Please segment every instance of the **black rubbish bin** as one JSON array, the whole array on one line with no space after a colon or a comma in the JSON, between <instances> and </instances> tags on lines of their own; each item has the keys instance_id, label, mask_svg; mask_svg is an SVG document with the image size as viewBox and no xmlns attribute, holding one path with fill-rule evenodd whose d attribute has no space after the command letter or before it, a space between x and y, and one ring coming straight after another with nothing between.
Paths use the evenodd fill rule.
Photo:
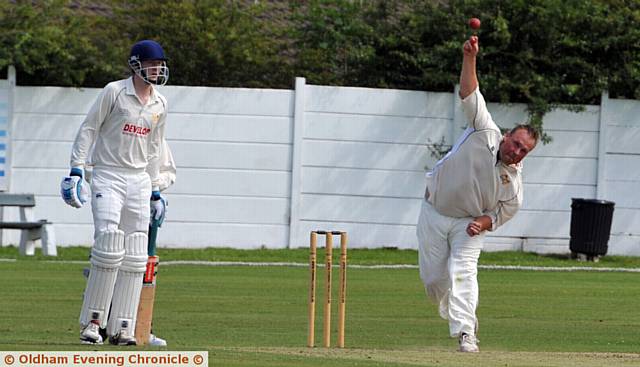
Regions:
<instances>
[{"instance_id":1,"label":"black rubbish bin","mask_svg":"<svg viewBox=\"0 0 640 367\"><path fill-rule=\"evenodd\" d=\"M572 198L572 202L571 206L572 210L570 233L570 249L573 254L584 254L590 257L597 257L605 255L608 249L608 245L615 202L593 199Z\"/></svg>"}]
</instances>

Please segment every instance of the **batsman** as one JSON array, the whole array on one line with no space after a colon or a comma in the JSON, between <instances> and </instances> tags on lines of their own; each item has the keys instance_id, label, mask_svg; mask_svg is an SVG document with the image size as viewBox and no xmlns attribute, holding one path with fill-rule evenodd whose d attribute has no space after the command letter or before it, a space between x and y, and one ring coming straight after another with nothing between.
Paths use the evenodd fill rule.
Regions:
<instances>
[{"instance_id":1,"label":"batsman","mask_svg":"<svg viewBox=\"0 0 640 367\"><path fill-rule=\"evenodd\" d=\"M537 144L538 132L530 126L523 124L517 126L503 136L500 129L492 119L480 90L476 72L476 57L479 51L478 37L473 35L463 44L463 60L460 81L460 93L462 107L468 123L467 128L449 152L427 174L425 198L422 205L417 227L420 274L429 298L439 305L439 315L448 321L450 336L458 338L460 352L479 352L477 336L478 326L476 311L478 300L477 264L487 231L493 231L513 217L519 209L523 200L522 160Z\"/></svg>"},{"instance_id":2,"label":"batsman","mask_svg":"<svg viewBox=\"0 0 640 367\"><path fill-rule=\"evenodd\" d=\"M61 194L65 203L76 208L82 207L89 199L84 178L86 165L94 165L91 181L91 203L94 226L94 241L91 251L91 266L80 314L80 341L85 344L102 344L104 339L99 330L106 327L110 343L117 345L136 345L135 328L143 279L148 261L148 232L151 210L155 211L157 217L161 217L165 208L165 202L160 193L160 152L163 142L168 109L166 98L154 87L168 82L169 73L163 48L156 41L144 40L132 45L128 61L132 77L108 83L98 96L79 129L72 147L69 176L62 178Z\"/></svg>"}]
</instances>

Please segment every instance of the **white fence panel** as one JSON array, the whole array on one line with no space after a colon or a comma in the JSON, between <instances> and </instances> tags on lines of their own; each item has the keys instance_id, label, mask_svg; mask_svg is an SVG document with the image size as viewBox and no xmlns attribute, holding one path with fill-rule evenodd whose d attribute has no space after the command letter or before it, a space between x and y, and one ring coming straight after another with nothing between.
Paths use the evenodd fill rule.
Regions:
<instances>
[{"instance_id":1,"label":"white fence panel","mask_svg":"<svg viewBox=\"0 0 640 367\"><path fill-rule=\"evenodd\" d=\"M38 142L72 142L75 137L77 131L86 116L82 114L70 115L72 114L53 114L49 115L37 113L23 112L16 114L14 118L15 129L12 139L19 141L26 141L31 143Z\"/></svg>"},{"instance_id":2,"label":"white fence panel","mask_svg":"<svg viewBox=\"0 0 640 367\"><path fill-rule=\"evenodd\" d=\"M307 140L303 149L303 166L314 166L348 168L396 170L425 171L425 167L432 167L437 160L432 156L429 148L425 145L386 144L365 142L323 141Z\"/></svg>"},{"instance_id":3,"label":"white fence panel","mask_svg":"<svg viewBox=\"0 0 640 367\"><path fill-rule=\"evenodd\" d=\"M229 197L181 195L179 196L168 196L170 203L170 208L171 220L183 222L208 223L269 224L288 225L288 200L284 198Z\"/></svg>"},{"instance_id":4,"label":"white fence panel","mask_svg":"<svg viewBox=\"0 0 640 367\"><path fill-rule=\"evenodd\" d=\"M17 168L41 169L60 168L69 168L72 142L46 141L17 140L13 142L13 152L12 167ZM12 182L12 187L15 184L19 184L16 182Z\"/></svg>"},{"instance_id":5,"label":"white fence panel","mask_svg":"<svg viewBox=\"0 0 640 367\"><path fill-rule=\"evenodd\" d=\"M393 171L338 168L312 167L304 167L302 178L303 194L349 195L360 196L390 197L403 198L422 198L425 190L425 176L423 172L415 171Z\"/></svg>"},{"instance_id":6,"label":"white fence panel","mask_svg":"<svg viewBox=\"0 0 640 367\"><path fill-rule=\"evenodd\" d=\"M640 182L640 154L632 155L608 154L608 162L605 174L608 181L633 181Z\"/></svg>"},{"instance_id":7,"label":"white fence panel","mask_svg":"<svg viewBox=\"0 0 640 367\"><path fill-rule=\"evenodd\" d=\"M545 184L554 184L595 185L597 172L597 160L588 158L540 157L532 156L526 158L523 162L524 167L523 172L524 182L528 183Z\"/></svg>"},{"instance_id":8,"label":"white fence panel","mask_svg":"<svg viewBox=\"0 0 640 367\"><path fill-rule=\"evenodd\" d=\"M525 193L521 210L567 211L571 211L571 198L591 198L595 197L595 186L591 185L569 185L547 184L545 185L524 183L524 193Z\"/></svg>"},{"instance_id":9,"label":"white fence panel","mask_svg":"<svg viewBox=\"0 0 640 367\"><path fill-rule=\"evenodd\" d=\"M495 231L495 236L520 237L553 238L569 238L569 232L571 213L567 211L539 211L521 210L517 215L503 226Z\"/></svg>"},{"instance_id":10,"label":"white fence panel","mask_svg":"<svg viewBox=\"0 0 640 367\"><path fill-rule=\"evenodd\" d=\"M599 130L600 106L586 105L584 106L584 111L573 111L566 109L555 109L544 116L544 126L547 131L573 131L598 132Z\"/></svg>"},{"instance_id":11,"label":"white fence panel","mask_svg":"<svg viewBox=\"0 0 640 367\"><path fill-rule=\"evenodd\" d=\"M193 141L236 142L269 143L291 144L291 118L287 116L251 116L200 114L176 113L171 112L169 116L166 133L170 140Z\"/></svg>"},{"instance_id":12,"label":"white fence panel","mask_svg":"<svg viewBox=\"0 0 640 367\"><path fill-rule=\"evenodd\" d=\"M427 117L453 119L451 106L452 98L451 93L441 93L363 88L318 86L308 85L305 112L327 112L354 115L371 115L417 117Z\"/></svg>"},{"instance_id":13,"label":"white fence panel","mask_svg":"<svg viewBox=\"0 0 640 367\"><path fill-rule=\"evenodd\" d=\"M609 241L609 245L607 254L614 255L631 255L638 256L640 253L638 249L640 246L640 236L636 235L612 235Z\"/></svg>"},{"instance_id":14,"label":"white fence panel","mask_svg":"<svg viewBox=\"0 0 640 367\"><path fill-rule=\"evenodd\" d=\"M316 86L305 86L304 119L301 155L300 188L291 194L299 196L298 211L292 221L299 221L300 225L292 226L291 243L305 243L310 228L317 229L356 231L349 236L356 246L380 246L415 248L415 226L424 189L424 172L438 160L434 153L439 143L450 145L453 117L453 96L448 93L431 93L360 88L343 88ZM370 233L365 230L366 225L373 229ZM355 240L354 236L365 236Z\"/></svg>"},{"instance_id":15,"label":"white fence panel","mask_svg":"<svg viewBox=\"0 0 640 367\"><path fill-rule=\"evenodd\" d=\"M350 246L416 248L415 227L424 189L424 173L436 163L437 157L462 132L463 120L456 93L441 93L306 85L302 79L295 90L284 90L166 86L161 89L170 102L167 137L178 166L178 182L165 193L170 202L168 217L159 237L160 247L232 246L240 248L306 246L310 229L336 229L349 231ZM523 208L512 221L488 236L485 250L520 249L547 252L568 252L571 198L594 198L602 192L604 199L616 201L609 254L640 254L640 145L640 101L610 100L603 95L604 111L598 106L585 106L584 111L554 110L545 116L545 128L554 141L548 145L539 145L525 161L523 174L525 189ZM77 210L64 206L59 196L59 180L68 170L70 149L77 130L100 90L48 87L16 87L10 130L11 162L10 191L36 193L36 216L54 221L59 245L90 244L93 232L90 207ZM489 103L489 109L500 126L509 128L528 119L525 104L504 105ZM17 234L4 235L3 243L16 243ZM14 210L5 210L4 218L15 217Z\"/></svg>"},{"instance_id":16,"label":"white fence panel","mask_svg":"<svg viewBox=\"0 0 640 367\"><path fill-rule=\"evenodd\" d=\"M380 198L345 196L315 195L307 194L302 196L302 204L305 209L301 218L303 220L367 223L399 225L415 225L419 213L420 201L413 199L391 198Z\"/></svg>"},{"instance_id":17,"label":"white fence panel","mask_svg":"<svg viewBox=\"0 0 640 367\"><path fill-rule=\"evenodd\" d=\"M629 154L640 155L640 137L640 126L628 127L630 126L612 126L614 125L608 127L607 142L608 150L607 148L608 153Z\"/></svg>"},{"instance_id":18,"label":"white fence panel","mask_svg":"<svg viewBox=\"0 0 640 367\"><path fill-rule=\"evenodd\" d=\"M16 95L15 100L15 114L38 114L46 116L51 115L84 115L89 111L101 89L91 88L80 89L74 88L52 87L17 87L15 91ZM73 130L73 125L69 127Z\"/></svg>"},{"instance_id":19,"label":"white fence panel","mask_svg":"<svg viewBox=\"0 0 640 367\"><path fill-rule=\"evenodd\" d=\"M571 157L580 158L598 158L598 132L592 132L563 131L551 130L546 132L554 139L547 145L540 143L531 153L530 157L560 157L567 158Z\"/></svg>"},{"instance_id":20,"label":"white fence panel","mask_svg":"<svg viewBox=\"0 0 640 367\"><path fill-rule=\"evenodd\" d=\"M363 223L341 222L315 221L302 220L300 224L300 232L305 234L290 245L294 248L309 246L308 235L310 231L329 228L348 232L349 236L348 248L393 247L403 249L416 249L417 242L415 224L411 225L394 225Z\"/></svg>"},{"instance_id":21,"label":"white fence panel","mask_svg":"<svg viewBox=\"0 0 640 367\"><path fill-rule=\"evenodd\" d=\"M186 167L193 168L207 168L216 169L227 168L261 170L269 170L286 171L290 170L291 165L290 158L290 146L283 144L228 143L212 142L173 141L169 140L171 148L174 153L174 159Z\"/></svg>"},{"instance_id":22,"label":"white fence panel","mask_svg":"<svg viewBox=\"0 0 640 367\"><path fill-rule=\"evenodd\" d=\"M167 98L170 112L192 114L234 115L251 116L293 116L293 103L294 93L289 90L261 89L228 88L192 87L178 86L166 86L161 89L161 93Z\"/></svg>"},{"instance_id":23,"label":"white fence panel","mask_svg":"<svg viewBox=\"0 0 640 367\"><path fill-rule=\"evenodd\" d=\"M617 235L622 236L626 235L628 236L637 235L637 229L640 228L640 209L632 209L622 208L617 206L614 209L614 220L612 224L611 235Z\"/></svg>"},{"instance_id":24,"label":"white fence panel","mask_svg":"<svg viewBox=\"0 0 640 367\"><path fill-rule=\"evenodd\" d=\"M441 140L433 137L448 137L451 123L450 119L442 118L385 116L379 115L352 115L309 112L306 117L307 125L305 130L308 137L324 140L334 140L387 143L418 144L422 145L430 142L437 143Z\"/></svg>"},{"instance_id":25,"label":"white fence panel","mask_svg":"<svg viewBox=\"0 0 640 367\"><path fill-rule=\"evenodd\" d=\"M163 226L162 231L159 235L163 237L163 246L175 248L229 247L233 248L244 249L263 247L268 248L282 248L287 243L288 235L288 226L284 225L233 223L204 223L172 221Z\"/></svg>"},{"instance_id":26,"label":"white fence panel","mask_svg":"<svg viewBox=\"0 0 640 367\"><path fill-rule=\"evenodd\" d=\"M606 146L605 184L607 199L616 203L611 231L612 235L609 244L609 253L615 254L640 255L640 196L637 189L640 185L640 149L638 145L640 137L640 102L630 100L607 100L607 111L604 121L607 125Z\"/></svg>"},{"instance_id":27,"label":"white fence panel","mask_svg":"<svg viewBox=\"0 0 640 367\"><path fill-rule=\"evenodd\" d=\"M177 183L165 194L170 202L167 221L158 240L161 246L201 247L207 245L285 247L288 231L291 159L292 111L293 92L286 90L263 90L211 88L164 87L161 92L169 98L169 114L167 137L178 166ZM68 172L71 145L77 130L100 90L90 89L18 87L16 91L16 105L14 117L14 148L12 191L36 193L37 214L54 222L58 229L57 238L60 245L90 244L93 235L91 209L75 210L63 204L58 194L60 178ZM196 235L189 230L194 227L203 229ZM16 241L10 234L3 242ZM164 228L172 228L177 231L175 235ZM178 226L173 223L188 224Z\"/></svg>"},{"instance_id":28,"label":"white fence panel","mask_svg":"<svg viewBox=\"0 0 640 367\"><path fill-rule=\"evenodd\" d=\"M638 189L640 183L633 181L609 181L607 185L609 192L608 199L617 203L616 208L634 209L640 209L640 195L637 195Z\"/></svg>"},{"instance_id":29,"label":"white fence panel","mask_svg":"<svg viewBox=\"0 0 640 367\"><path fill-rule=\"evenodd\" d=\"M584 111L578 112L572 111L565 109L556 109L546 114L544 118L544 127L548 132L555 131L574 131L599 132L599 120L600 106L584 105ZM510 128L521 123L525 123L529 120L526 110L526 105L522 104L505 104L487 103L487 106L497 124L503 128Z\"/></svg>"},{"instance_id":30,"label":"white fence panel","mask_svg":"<svg viewBox=\"0 0 640 367\"><path fill-rule=\"evenodd\" d=\"M613 99L609 99L607 102L609 107L606 112L607 117L605 122L610 125L634 127L640 127L640 119L637 117L640 116L640 103L635 100Z\"/></svg>"},{"instance_id":31,"label":"white fence panel","mask_svg":"<svg viewBox=\"0 0 640 367\"><path fill-rule=\"evenodd\" d=\"M194 195L212 195L242 197L288 198L290 193L290 173L286 171L261 171L230 169L204 169L180 168L180 179L170 188L169 192L175 195L181 194Z\"/></svg>"}]
</instances>

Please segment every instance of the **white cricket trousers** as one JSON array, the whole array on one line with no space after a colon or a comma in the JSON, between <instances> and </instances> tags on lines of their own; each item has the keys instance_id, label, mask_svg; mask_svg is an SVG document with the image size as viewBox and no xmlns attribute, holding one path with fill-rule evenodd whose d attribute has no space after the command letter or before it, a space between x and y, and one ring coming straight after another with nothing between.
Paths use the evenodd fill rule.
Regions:
<instances>
[{"instance_id":1,"label":"white cricket trousers","mask_svg":"<svg viewBox=\"0 0 640 367\"><path fill-rule=\"evenodd\" d=\"M136 315L142 286L142 278L147 260L147 233L149 222L149 201L151 197L151 184L149 176L144 170L136 170L108 167L95 167L91 181L91 204L95 229L93 246L91 250L91 267L80 314L80 325L83 327L97 319L101 327L107 327L107 335L116 336L125 328L134 336ZM110 307L112 315L107 319Z\"/></svg>"},{"instance_id":2,"label":"white cricket trousers","mask_svg":"<svg viewBox=\"0 0 640 367\"><path fill-rule=\"evenodd\" d=\"M439 313L442 318L449 321L450 336L457 337L463 332L475 336L476 312L478 301L477 262L484 242L484 233L471 237L466 233L466 229L473 217L455 218L439 214L436 210L427 200L423 200L417 227L420 275L428 297L439 306Z\"/></svg>"},{"instance_id":3,"label":"white cricket trousers","mask_svg":"<svg viewBox=\"0 0 640 367\"><path fill-rule=\"evenodd\" d=\"M92 208L95 231L94 240L103 232L119 229L123 231L125 236L135 232L147 232L149 224L151 188L150 177L144 170L137 170L107 167L95 167L91 181L92 203Z\"/></svg>"},{"instance_id":4,"label":"white cricket trousers","mask_svg":"<svg viewBox=\"0 0 640 367\"><path fill-rule=\"evenodd\" d=\"M107 326L107 318L111 303L113 314L108 321L108 335L115 335L123 328L134 329L137 308L147 257L147 235L150 212L151 185L149 175L143 170L135 170L107 167L95 167L91 182L93 220L95 228L91 259L91 268L80 316L80 324L85 327L91 320L98 320L101 327Z\"/></svg>"}]
</instances>

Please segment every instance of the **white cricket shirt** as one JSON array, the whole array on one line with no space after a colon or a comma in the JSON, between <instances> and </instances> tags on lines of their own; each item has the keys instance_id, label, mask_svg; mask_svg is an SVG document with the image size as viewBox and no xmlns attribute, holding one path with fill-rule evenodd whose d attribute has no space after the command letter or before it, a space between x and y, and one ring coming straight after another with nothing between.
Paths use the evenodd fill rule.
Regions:
<instances>
[{"instance_id":1,"label":"white cricket shirt","mask_svg":"<svg viewBox=\"0 0 640 367\"><path fill-rule=\"evenodd\" d=\"M445 155L427 175L428 200L440 214L457 218L487 215L492 218L492 231L514 216L522 204L523 190L521 172L522 164L507 165L497 160L497 156L502 135L487 109L485 100L477 87L474 92L462 100L462 107L469 123L468 127L449 153Z\"/></svg>"},{"instance_id":2,"label":"white cricket shirt","mask_svg":"<svg viewBox=\"0 0 640 367\"><path fill-rule=\"evenodd\" d=\"M150 176L153 190L158 190L160 185L159 172L159 153L164 134L167 112L167 100L154 88L147 104L143 106L136 95L132 76L130 78L109 83L101 92L79 129L72 148L71 159L71 167L84 168L90 158L91 164L99 167L147 170ZM88 156L93 146L91 157Z\"/></svg>"}]
</instances>

